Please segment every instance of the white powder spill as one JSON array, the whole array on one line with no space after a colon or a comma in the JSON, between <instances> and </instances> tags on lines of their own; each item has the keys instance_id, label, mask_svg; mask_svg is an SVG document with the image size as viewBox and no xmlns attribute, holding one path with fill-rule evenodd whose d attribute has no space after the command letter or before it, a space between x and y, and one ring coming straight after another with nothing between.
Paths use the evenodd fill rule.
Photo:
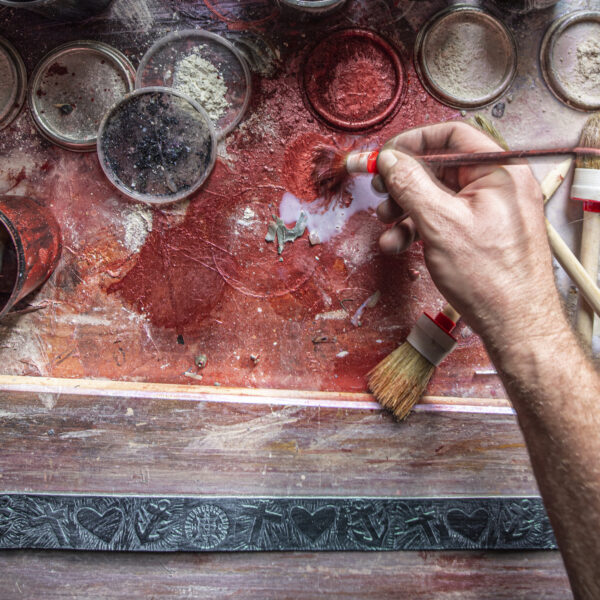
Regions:
<instances>
[{"instance_id":1,"label":"white powder spill","mask_svg":"<svg viewBox=\"0 0 600 600\"><path fill-rule=\"evenodd\" d=\"M0 113L2 113L10 102L15 93L14 86L15 88L15 74L14 69L8 58L0 47Z\"/></svg>"},{"instance_id":2,"label":"white powder spill","mask_svg":"<svg viewBox=\"0 0 600 600\"><path fill-rule=\"evenodd\" d=\"M154 22L153 12L150 8L149 3L153 4L152 0L114 0L111 6L110 18L111 17L128 26L145 31L149 31Z\"/></svg>"},{"instance_id":3,"label":"white powder spill","mask_svg":"<svg viewBox=\"0 0 600 600\"><path fill-rule=\"evenodd\" d=\"M424 60L431 76L432 82L444 92L456 98L466 101L473 101L492 93L498 88L509 71L512 63L511 48L508 36L500 27L481 19L478 14L469 15L457 13L448 15L435 25L427 36L424 49Z\"/></svg>"},{"instance_id":4,"label":"white powder spill","mask_svg":"<svg viewBox=\"0 0 600 600\"><path fill-rule=\"evenodd\" d=\"M307 214L307 226L310 233L316 233L322 244L338 235L352 216L361 211L374 209L387 197L374 191L371 185L372 176L368 175L358 175L353 178L348 188L352 197L350 206L343 206L333 205L324 210L313 203L305 203L289 192L284 193L280 207L280 217L287 224L295 222L301 210Z\"/></svg>"},{"instance_id":5,"label":"white powder spill","mask_svg":"<svg viewBox=\"0 0 600 600\"><path fill-rule=\"evenodd\" d=\"M173 83L175 89L197 101L206 111L213 122L217 123L226 112L229 107L226 97L228 89L223 77L215 65L201 56L203 46L199 46L176 64Z\"/></svg>"},{"instance_id":6,"label":"white powder spill","mask_svg":"<svg viewBox=\"0 0 600 600\"><path fill-rule=\"evenodd\" d=\"M148 234L152 231L153 223L153 216L152 211L148 208L140 205L132 207L131 211L126 214L124 223L125 227L125 234L124 241L126 248L132 252L137 252L141 248L145 241Z\"/></svg>"}]
</instances>

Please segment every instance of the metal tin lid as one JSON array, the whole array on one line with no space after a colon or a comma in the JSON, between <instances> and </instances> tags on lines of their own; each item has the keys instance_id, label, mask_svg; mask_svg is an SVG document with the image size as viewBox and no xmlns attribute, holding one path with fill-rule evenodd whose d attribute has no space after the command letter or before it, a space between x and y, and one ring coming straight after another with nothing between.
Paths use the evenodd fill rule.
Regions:
<instances>
[{"instance_id":1,"label":"metal tin lid","mask_svg":"<svg viewBox=\"0 0 600 600\"><path fill-rule=\"evenodd\" d=\"M36 128L50 141L66 149L74 151L95 151L98 128L103 117L110 108L134 88L135 71L127 58L118 50L100 42L83 40L65 44L53 50L37 65L31 80L29 92L29 104Z\"/></svg>"},{"instance_id":2,"label":"metal tin lid","mask_svg":"<svg viewBox=\"0 0 600 600\"><path fill-rule=\"evenodd\" d=\"M545 35L541 44L540 59L543 76L549 88L560 101L573 108L585 111L600 110L600 11L578 11L566 15L552 23Z\"/></svg>"},{"instance_id":3,"label":"metal tin lid","mask_svg":"<svg viewBox=\"0 0 600 600\"><path fill-rule=\"evenodd\" d=\"M193 99L203 107L212 119L219 137L223 137L233 129L242 119L247 109L251 94L251 78L249 68L243 56L229 41L216 34L201 30L185 30L172 33L161 39L152 46L141 60L136 77L136 89L155 86L172 88Z\"/></svg>"},{"instance_id":4,"label":"metal tin lid","mask_svg":"<svg viewBox=\"0 0 600 600\"><path fill-rule=\"evenodd\" d=\"M405 91L406 78L403 63L396 49L382 37L370 30L358 29L346 29L332 33L319 42L308 54L302 73L302 85L308 107L316 116L335 128L351 131L360 131L381 125L394 115L400 105Z\"/></svg>"},{"instance_id":5,"label":"metal tin lid","mask_svg":"<svg viewBox=\"0 0 600 600\"><path fill-rule=\"evenodd\" d=\"M6 127L16 118L22 107L26 96L27 78L25 66L22 59L10 42L4 38L0 37L0 130Z\"/></svg>"},{"instance_id":6,"label":"metal tin lid","mask_svg":"<svg viewBox=\"0 0 600 600\"><path fill-rule=\"evenodd\" d=\"M318 15L327 14L342 7L346 2L346 0L279 0L280 4L298 11Z\"/></svg>"},{"instance_id":7,"label":"metal tin lid","mask_svg":"<svg viewBox=\"0 0 600 600\"><path fill-rule=\"evenodd\" d=\"M516 74L517 60L517 47L513 35L498 19L481 9L472 6L460 5L445 9L436 14L419 32L415 45L415 67L423 85L438 101L455 108L479 108L493 103L510 87Z\"/></svg>"},{"instance_id":8,"label":"metal tin lid","mask_svg":"<svg viewBox=\"0 0 600 600\"><path fill-rule=\"evenodd\" d=\"M198 190L215 165L217 145L213 123L202 107L191 99L172 89L160 87L138 89L123 99L106 115L101 124L98 136L98 152L100 163L107 177L119 191L136 200L153 204L165 204L184 199Z\"/></svg>"}]
</instances>

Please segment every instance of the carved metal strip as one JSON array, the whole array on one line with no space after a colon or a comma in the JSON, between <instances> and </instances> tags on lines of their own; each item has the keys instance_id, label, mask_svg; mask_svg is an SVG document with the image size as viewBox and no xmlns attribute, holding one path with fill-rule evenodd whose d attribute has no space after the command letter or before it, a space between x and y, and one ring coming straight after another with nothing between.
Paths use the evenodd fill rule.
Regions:
<instances>
[{"instance_id":1,"label":"carved metal strip","mask_svg":"<svg viewBox=\"0 0 600 600\"><path fill-rule=\"evenodd\" d=\"M28 548L118 551L373 551L423 550L554 550L558 548L540 498L487 497L481 498L345 498L170 497L6 494L0 497L0 549Z\"/></svg>"}]
</instances>

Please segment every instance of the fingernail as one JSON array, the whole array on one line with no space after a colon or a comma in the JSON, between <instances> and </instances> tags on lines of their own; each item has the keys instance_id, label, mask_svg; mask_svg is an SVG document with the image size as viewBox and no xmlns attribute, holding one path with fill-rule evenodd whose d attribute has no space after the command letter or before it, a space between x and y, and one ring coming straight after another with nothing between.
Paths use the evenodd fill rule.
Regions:
<instances>
[{"instance_id":1,"label":"fingernail","mask_svg":"<svg viewBox=\"0 0 600 600\"><path fill-rule=\"evenodd\" d=\"M398 161L394 153L390 150L385 150L379 154L378 161L378 169L381 171L389 171Z\"/></svg>"}]
</instances>

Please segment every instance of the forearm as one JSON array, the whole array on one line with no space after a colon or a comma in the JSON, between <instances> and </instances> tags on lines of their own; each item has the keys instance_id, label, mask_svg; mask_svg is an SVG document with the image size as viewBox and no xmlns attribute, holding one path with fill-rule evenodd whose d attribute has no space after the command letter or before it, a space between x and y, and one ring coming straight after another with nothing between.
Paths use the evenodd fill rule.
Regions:
<instances>
[{"instance_id":1,"label":"forearm","mask_svg":"<svg viewBox=\"0 0 600 600\"><path fill-rule=\"evenodd\" d=\"M600 378L579 346L558 302L550 300L550 309L537 319L530 315L523 321L514 320L504 331L485 336L486 345L513 403L529 450L534 471L577 598L600 598L600 546L596 539L600 526Z\"/></svg>"}]
</instances>

